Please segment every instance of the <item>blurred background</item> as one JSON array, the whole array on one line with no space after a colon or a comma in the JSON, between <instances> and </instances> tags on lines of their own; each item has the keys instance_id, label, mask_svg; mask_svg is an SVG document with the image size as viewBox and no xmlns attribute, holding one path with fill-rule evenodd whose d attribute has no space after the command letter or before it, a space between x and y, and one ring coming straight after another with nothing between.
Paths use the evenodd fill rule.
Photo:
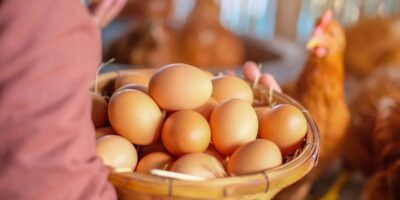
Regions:
<instances>
[{"instance_id":1,"label":"blurred background","mask_svg":"<svg viewBox=\"0 0 400 200\"><path fill-rule=\"evenodd\" d=\"M296 80L310 54L305 45L314 31L317 18L330 9L344 32L346 40L344 55L337 58L340 63L344 63L345 79L345 98L350 108L351 120L344 144L341 149L344 155L329 163L328 167L311 187L311 192L307 195L307 199L400 199L399 191L392 191L386 188L400 188L400 138L393 133L400 133L400 128L387 125L387 119L379 124L380 100L386 95L400 92L400 72L392 69L400 65L400 22L398 18L400 10L400 0L212 0L129 0L119 18L103 29L103 62L115 58L115 62L102 70L103 72L117 69L159 67L169 63L180 62L187 63L216 72L228 69L236 70L248 59L263 65L262 71L273 74L283 87ZM399 152L393 155L382 149L386 143L390 143L390 152ZM384 123L386 128L376 129ZM335 47L335 36L331 35ZM398 177L397 183L392 177ZM397 104L400 110L400 100Z\"/></svg>"},{"instance_id":2,"label":"blurred background","mask_svg":"<svg viewBox=\"0 0 400 200\"><path fill-rule=\"evenodd\" d=\"M103 50L105 61L113 57L118 64L126 64L138 67L159 67L170 62L184 62L205 68L215 68L219 69L234 68L241 64L246 60L252 60L263 64L264 70L274 74L280 83L295 78L307 54L305 44L310 37L316 18L328 9L332 10L336 18L346 27L352 26L362 19L381 18L397 16L400 10L400 1L396 0L305 0L301 1L283 0L219 0L211 1L205 0L196 7L196 0L151 0L147 1L129 0L122 14L116 20L103 30ZM217 54L207 62L204 54ZM197 44L197 49L186 44L185 40ZM225 38L225 41L220 41L219 37ZM207 39L216 41L207 42ZM203 55L200 59L198 54Z\"/></svg>"}]
</instances>

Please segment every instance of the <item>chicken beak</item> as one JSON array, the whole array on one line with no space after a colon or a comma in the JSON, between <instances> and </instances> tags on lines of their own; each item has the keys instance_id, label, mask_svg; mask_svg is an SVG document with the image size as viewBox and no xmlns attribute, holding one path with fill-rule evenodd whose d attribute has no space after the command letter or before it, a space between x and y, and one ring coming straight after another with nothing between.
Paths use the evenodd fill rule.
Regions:
<instances>
[{"instance_id":1,"label":"chicken beak","mask_svg":"<svg viewBox=\"0 0 400 200\"><path fill-rule=\"evenodd\" d=\"M319 41L315 38L311 38L307 44L307 49L310 50L314 49L315 48L319 45Z\"/></svg>"}]
</instances>

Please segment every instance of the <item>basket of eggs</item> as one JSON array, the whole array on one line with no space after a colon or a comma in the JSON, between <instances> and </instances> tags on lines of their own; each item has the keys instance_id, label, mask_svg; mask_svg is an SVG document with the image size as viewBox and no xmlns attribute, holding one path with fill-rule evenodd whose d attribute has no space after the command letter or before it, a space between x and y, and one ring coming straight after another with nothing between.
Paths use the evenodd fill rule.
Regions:
<instances>
[{"instance_id":1,"label":"basket of eggs","mask_svg":"<svg viewBox=\"0 0 400 200\"><path fill-rule=\"evenodd\" d=\"M319 133L314 121L305 109L287 95L273 91L256 83L251 84L238 77L229 75L219 75L215 76L211 73L186 64L171 64L156 70L131 70L110 72L100 75L92 88L93 103L92 116L96 131L96 146L97 154L110 169L109 181L114 185L121 200L153 199L169 200L192 199L270 199L281 190L302 178L316 165L319 153Z\"/></svg>"}]
</instances>

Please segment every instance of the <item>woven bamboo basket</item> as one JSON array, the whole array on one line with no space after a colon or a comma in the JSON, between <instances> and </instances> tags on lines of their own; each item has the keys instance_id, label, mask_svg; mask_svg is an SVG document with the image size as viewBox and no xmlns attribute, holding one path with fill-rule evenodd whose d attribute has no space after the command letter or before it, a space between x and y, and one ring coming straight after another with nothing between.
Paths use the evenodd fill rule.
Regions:
<instances>
[{"instance_id":1,"label":"woven bamboo basket","mask_svg":"<svg viewBox=\"0 0 400 200\"><path fill-rule=\"evenodd\" d=\"M305 139L306 141L304 145L294 157L280 166L266 170L262 172L254 174L242 176L221 178L202 181L186 181L160 177L132 172L126 173L119 173L111 170L109 176L109 181L115 186L120 200L210 200L265 200L272 199L279 191L304 177L317 163L319 155L319 131L314 121L307 111L297 102L285 94L275 92L271 92L265 88L258 88L256 97L267 100L262 103L267 104L273 102L291 104L303 111L308 123L308 131ZM97 90L106 96L111 94L110 89L115 78L124 73L151 73L151 70L131 70L105 73L99 76ZM94 90L94 84L91 89Z\"/></svg>"}]
</instances>

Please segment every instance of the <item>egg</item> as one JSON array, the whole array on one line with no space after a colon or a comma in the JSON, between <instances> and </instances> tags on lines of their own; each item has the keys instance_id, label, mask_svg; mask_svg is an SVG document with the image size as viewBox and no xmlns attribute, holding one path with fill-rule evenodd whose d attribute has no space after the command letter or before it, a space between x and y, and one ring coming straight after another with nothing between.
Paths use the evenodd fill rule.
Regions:
<instances>
[{"instance_id":1,"label":"egg","mask_svg":"<svg viewBox=\"0 0 400 200\"><path fill-rule=\"evenodd\" d=\"M214 76L214 75L211 71L204 69L201 70L206 74L209 79L213 78Z\"/></svg>"},{"instance_id":2,"label":"egg","mask_svg":"<svg viewBox=\"0 0 400 200\"><path fill-rule=\"evenodd\" d=\"M219 76L212 79L212 83L213 87L212 96L217 102L221 103L226 100L234 98L242 99L250 104L252 104L254 99L253 92L251 88L248 83L241 79L235 76L225 75L223 76Z\"/></svg>"},{"instance_id":3,"label":"egg","mask_svg":"<svg viewBox=\"0 0 400 200\"><path fill-rule=\"evenodd\" d=\"M212 142L214 146L221 154L225 155L229 155L233 153L239 146L252 140L256 139L258 130L258 122L256 113L248 102L238 99L230 99L217 106L214 110L212 114L210 119L210 123L212 135Z\"/></svg>"},{"instance_id":4,"label":"egg","mask_svg":"<svg viewBox=\"0 0 400 200\"><path fill-rule=\"evenodd\" d=\"M97 155L101 158L105 165L115 168L122 168L135 169L137 162L137 153L135 147L126 139L120 136L116 135L108 135L98 139L96 142L96 151Z\"/></svg>"},{"instance_id":5,"label":"egg","mask_svg":"<svg viewBox=\"0 0 400 200\"><path fill-rule=\"evenodd\" d=\"M92 102L92 109L91 113L92 121L94 125L96 128L105 126L108 122L107 111L107 103L105 99L101 96L95 93L91 92Z\"/></svg>"},{"instance_id":6,"label":"egg","mask_svg":"<svg viewBox=\"0 0 400 200\"><path fill-rule=\"evenodd\" d=\"M212 156L222 163L224 163L225 159L225 157L218 152L212 144L210 144L206 150L203 152L205 153Z\"/></svg>"},{"instance_id":7,"label":"egg","mask_svg":"<svg viewBox=\"0 0 400 200\"><path fill-rule=\"evenodd\" d=\"M143 145L151 144L159 139L161 127L163 119L162 112L154 101L146 94L140 91L127 89L117 93L114 93L110 99L108 111L110 122L114 130L120 135L126 138L134 144Z\"/></svg>"},{"instance_id":8,"label":"egg","mask_svg":"<svg viewBox=\"0 0 400 200\"><path fill-rule=\"evenodd\" d=\"M119 75L121 76L117 77L114 83L114 89L116 90L125 85L132 84L139 84L147 87L150 79L150 77L145 75L139 74L125 74L123 75Z\"/></svg>"},{"instance_id":9,"label":"egg","mask_svg":"<svg viewBox=\"0 0 400 200\"><path fill-rule=\"evenodd\" d=\"M138 153L140 159L148 154L155 152L167 152L167 151L163 144L161 140L158 140L157 142L147 145L142 145L138 146Z\"/></svg>"},{"instance_id":10,"label":"egg","mask_svg":"<svg viewBox=\"0 0 400 200\"><path fill-rule=\"evenodd\" d=\"M220 162L214 158L214 157L204 153L192 153L184 155L175 161L171 168L171 171L201 177L208 179L218 178L226 176L226 173Z\"/></svg>"},{"instance_id":11,"label":"egg","mask_svg":"<svg viewBox=\"0 0 400 200\"><path fill-rule=\"evenodd\" d=\"M153 152L143 157L139 162L136 168L136 172L142 173L146 173L150 174L151 169L158 169L169 170L172 165L174 161L174 158L167 153L165 152Z\"/></svg>"},{"instance_id":12,"label":"egg","mask_svg":"<svg viewBox=\"0 0 400 200\"><path fill-rule=\"evenodd\" d=\"M140 84L128 84L123 86L122 86L115 91L114 93L118 93L119 92L127 89L136 90L140 91L146 94L148 94L148 87Z\"/></svg>"},{"instance_id":13,"label":"egg","mask_svg":"<svg viewBox=\"0 0 400 200\"><path fill-rule=\"evenodd\" d=\"M173 155L178 156L188 153L201 152L205 151L210 143L211 137L210 127L207 121L203 116L196 112L189 110L184 111L179 111L172 114L168 117L164 124L162 131L162 141L167 150Z\"/></svg>"},{"instance_id":14,"label":"egg","mask_svg":"<svg viewBox=\"0 0 400 200\"><path fill-rule=\"evenodd\" d=\"M193 66L185 64L172 64L160 68L151 78L149 84L149 94L157 103L162 108L168 110L189 110L197 108L206 102L210 98L212 91L212 84L210 78L201 70Z\"/></svg>"},{"instance_id":15,"label":"egg","mask_svg":"<svg viewBox=\"0 0 400 200\"><path fill-rule=\"evenodd\" d=\"M110 127L100 127L102 128L98 128L95 130L96 134L96 139L97 139L106 135L114 135L115 133L115 131Z\"/></svg>"},{"instance_id":16,"label":"egg","mask_svg":"<svg viewBox=\"0 0 400 200\"><path fill-rule=\"evenodd\" d=\"M218 104L216 100L212 98L210 98L207 102L198 107L194 109L193 110L199 113L208 120L209 120L210 117L212 112L214 109Z\"/></svg>"},{"instance_id":17,"label":"egg","mask_svg":"<svg viewBox=\"0 0 400 200\"><path fill-rule=\"evenodd\" d=\"M266 115L267 111L271 108L269 107L263 106L265 107L257 107L253 109L256 111L258 122L259 126L262 122L262 118ZM261 133L260 132L261 129L259 127L258 131L258 135L259 137Z\"/></svg>"},{"instance_id":18,"label":"egg","mask_svg":"<svg viewBox=\"0 0 400 200\"><path fill-rule=\"evenodd\" d=\"M258 139L247 143L239 147L231 156L228 162L227 166L227 170L229 175L242 175L254 173L263 171L270 168L278 166L282 164L282 156L279 147L271 141L262 139Z\"/></svg>"},{"instance_id":19,"label":"egg","mask_svg":"<svg viewBox=\"0 0 400 200\"><path fill-rule=\"evenodd\" d=\"M299 109L292 105L288 104L280 104L270 109L263 118L260 127L260 136L261 138L270 140L278 145L284 155L286 155L292 152L298 148L302 142L307 132L307 121L303 114Z\"/></svg>"}]
</instances>

